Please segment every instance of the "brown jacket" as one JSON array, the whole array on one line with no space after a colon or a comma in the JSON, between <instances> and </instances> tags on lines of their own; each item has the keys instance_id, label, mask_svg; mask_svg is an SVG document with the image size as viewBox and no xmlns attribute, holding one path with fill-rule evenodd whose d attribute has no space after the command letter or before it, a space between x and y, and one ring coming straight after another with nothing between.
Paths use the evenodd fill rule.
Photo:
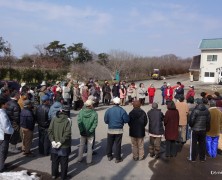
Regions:
<instances>
[{"instance_id":1,"label":"brown jacket","mask_svg":"<svg viewBox=\"0 0 222 180\"><path fill-rule=\"evenodd\" d=\"M176 107L177 111L178 109L179 115L179 124L180 126L184 126L187 125L187 117L189 112L189 108L187 103L185 102L177 102L175 103Z\"/></svg>"},{"instance_id":2,"label":"brown jacket","mask_svg":"<svg viewBox=\"0 0 222 180\"><path fill-rule=\"evenodd\" d=\"M211 116L210 125L210 130L207 132L207 136L216 137L214 136L219 136L220 132L220 128L222 120L222 113L216 108L218 107L210 107L209 110Z\"/></svg>"}]
</instances>

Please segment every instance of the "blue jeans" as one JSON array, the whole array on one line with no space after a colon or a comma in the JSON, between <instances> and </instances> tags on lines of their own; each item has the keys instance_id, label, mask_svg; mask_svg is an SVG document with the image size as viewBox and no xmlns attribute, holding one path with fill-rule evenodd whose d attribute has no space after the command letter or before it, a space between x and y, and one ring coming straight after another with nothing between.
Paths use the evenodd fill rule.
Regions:
<instances>
[{"instance_id":1,"label":"blue jeans","mask_svg":"<svg viewBox=\"0 0 222 180\"><path fill-rule=\"evenodd\" d=\"M217 150L218 146L219 136L212 137L210 136L206 136L206 147L207 153L211 156L209 157L215 158L217 154Z\"/></svg>"}]
</instances>

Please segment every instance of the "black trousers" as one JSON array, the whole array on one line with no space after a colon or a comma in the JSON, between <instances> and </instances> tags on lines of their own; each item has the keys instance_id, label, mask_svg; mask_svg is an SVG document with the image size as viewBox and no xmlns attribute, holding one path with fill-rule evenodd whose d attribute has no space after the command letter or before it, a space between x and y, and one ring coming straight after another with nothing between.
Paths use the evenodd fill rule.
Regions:
<instances>
[{"instance_id":1,"label":"black trousers","mask_svg":"<svg viewBox=\"0 0 222 180\"><path fill-rule=\"evenodd\" d=\"M108 134L107 137L107 147L106 151L107 153L107 157L111 157L112 155L112 150L114 143L115 145L115 152L114 150L115 158L118 160L122 159L121 158L121 146L122 138L122 134Z\"/></svg>"},{"instance_id":2,"label":"black trousers","mask_svg":"<svg viewBox=\"0 0 222 180\"><path fill-rule=\"evenodd\" d=\"M190 141L191 146L190 149L191 147L191 152L190 159L193 161L195 161L197 157L198 153L199 154L199 158L202 162L203 161L205 160L206 146L206 131L191 131L191 143Z\"/></svg>"},{"instance_id":3,"label":"black trousers","mask_svg":"<svg viewBox=\"0 0 222 180\"><path fill-rule=\"evenodd\" d=\"M78 110L80 106L80 101L78 99L76 102L75 100L73 106L74 110Z\"/></svg>"},{"instance_id":4,"label":"black trousers","mask_svg":"<svg viewBox=\"0 0 222 180\"><path fill-rule=\"evenodd\" d=\"M168 156L175 157L177 155L177 151L176 142L175 140L166 140L166 150L165 155Z\"/></svg>"},{"instance_id":5,"label":"black trousers","mask_svg":"<svg viewBox=\"0 0 222 180\"><path fill-rule=\"evenodd\" d=\"M20 129L14 129L14 132L11 137L10 142L12 145L15 145L19 142L20 138Z\"/></svg>"},{"instance_id":6,"label":"black trousers","mask_svg":"<svg viewBox=\"0 0 222 180\"><path fill-rule=\"evenodd\" d=\"M59 156L56 154L52 153L51 155L52 167L51 165L52 170L51 168L52 172L52 176L58 177L59 171L59 163L61 167L61 179L64 180L66 179L68 170L68 156Z\"/></svg>"},{"instance_id":7,"label":"black trousers","mask_svg":"<svg viewBox=\"0 0 222 180\"><path fill-rule=\"evenodd\" d=\"M103 91L102 102L103 103L105 103L105 97L106 93L104 92Z\"/></svg>"},{"instance_id":8,"label":"black trousers","mask_svg":"<svg viewBox=\"0 0 222 180\"><path fill-rule=\"evenodd\" d=\"M110 99L104 99L104 103L107 105L110 105Z\"/></svg>"},{"instance_id":9,"label":"black trousers","mask_svg":"<svg viewBox=\"0 0 222 180\"><path fill-rule=\"evenodd\" d=\"M4 136L4 140L0 140L0 172L3 172L4 171L4 167L5 161L7 157L8 153L9 142L11 135L5 134Z\"/></svg>"},{"instance_id":10,"label":"black trousers","mask_svg":"<svg viewBox=\"0 0 222 180\"><path fill-rule=\"evenodd\" d=\"M142 106L143 105L145 104L145 98L139 98L139 100Z\"/></svg>"},{"instance_id":11,"label":"black trousers","mask_svg":"<svg viewBox=\"0 0 222 180\"><path fill-rule=\"evenodd\" d=\"M50 154L51 144L51 143L48 136L48 129L42 128L43 127L38 127L39 133L39 153L46 156Z\"/></svg>"}]
</instances>

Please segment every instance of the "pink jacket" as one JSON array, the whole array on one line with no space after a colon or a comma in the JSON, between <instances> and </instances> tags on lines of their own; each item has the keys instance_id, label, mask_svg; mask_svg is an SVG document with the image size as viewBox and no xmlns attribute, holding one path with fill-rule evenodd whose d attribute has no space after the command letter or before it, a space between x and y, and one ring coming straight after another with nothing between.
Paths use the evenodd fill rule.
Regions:
<instances>
[{"instance_id":1,"label":"pink jacket","mask_svg":"<svg viewBox=\"0 0 222 180\"><path fill-rule=\"evenodd\" d=\"M124 87L123 89L119 89L120 98L125 98L126 96L126 89Z\"/></svg>"}]
</instances>

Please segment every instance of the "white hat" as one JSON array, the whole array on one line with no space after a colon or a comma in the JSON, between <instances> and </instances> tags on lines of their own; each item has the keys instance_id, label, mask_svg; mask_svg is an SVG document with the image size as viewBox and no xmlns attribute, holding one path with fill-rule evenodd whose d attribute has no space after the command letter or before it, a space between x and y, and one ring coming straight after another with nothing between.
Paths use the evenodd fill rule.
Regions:
<instances>
[{"instance_id":1,"label":"white hat","mask_svg":"<svg viewBox=\"0 0 222 180\"><path fill-rule=\"evenodd\" d=\"M86 107L87 106L92 106L94 103L95 102L90 99L89 99L84 103Z\"/></svg>"},{"instance_id":2,"label":"white hat","mask_svg":"<svg viewBox=\"0 0 222 180\"><path fill-rule=\"evenodd\" d=\"M120 104L120 98L119 97L115 97L113 100L113 103L116 104Z\"/></svg>"},{"instance_id":3,"label":"white hat","mask_svg":"<svg viewBox=\"0 0 222 180\"><path fill-rule=\"evenodd\" d=\"M21 84L22 87L26 85L25 81L24 83L23 81Z\"/></svg>"},{"instance_id":4,"label":"white hat","mask_svg":"<svg viewBox=\"0 0 222 180\"><path fill-rule=\"evenodd\" d=\"M46 86L46 82L44 81L42 81L41 86Z\"/></svg>"},{"instance_id":5,"label":"white hat","mask_svg":"<svg viewBox=\"0 0 222 180\"><path fill-rule=\"evenodd\" d=\"M60 82L61 81L56 81L56 85L58 85Z\"/></svg>"},{"instance_id":6,"label":"white hat","mask_svg":"<svg viewBox=\"0 0 222 180\"><path fill-rule=\"evenodd\" d=\"M167 86L170 86L170 83L167 83Z\"/></svg>"}]
</instances>

